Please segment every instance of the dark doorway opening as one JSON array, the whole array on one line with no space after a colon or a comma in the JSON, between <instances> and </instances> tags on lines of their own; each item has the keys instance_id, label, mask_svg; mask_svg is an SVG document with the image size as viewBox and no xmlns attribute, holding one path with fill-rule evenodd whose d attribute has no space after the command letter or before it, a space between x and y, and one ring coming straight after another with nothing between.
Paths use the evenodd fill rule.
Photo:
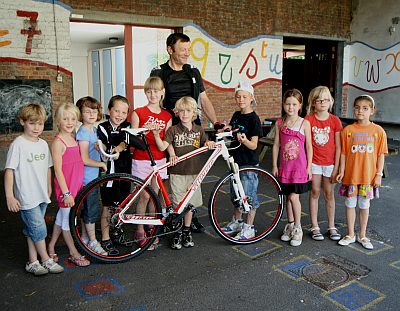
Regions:
<instances>
[{"instance_id":1,"label":"dark doorway opening","mask_svg":"<svg viewBox=\"0 0 400 311\"><path fill-rule=\"evenodd\" d=\"M296 88L300 90L304 97L303 114L305 114L305 109L309 92L315 87L320 85L327 86L330 90L332 95L335 97L336 91L337 55L338 45L337 41L322 40L301 38L284 37L283 42L283 65L282 88L283 94L287 89Z\"/></svg>"}]
</instances>

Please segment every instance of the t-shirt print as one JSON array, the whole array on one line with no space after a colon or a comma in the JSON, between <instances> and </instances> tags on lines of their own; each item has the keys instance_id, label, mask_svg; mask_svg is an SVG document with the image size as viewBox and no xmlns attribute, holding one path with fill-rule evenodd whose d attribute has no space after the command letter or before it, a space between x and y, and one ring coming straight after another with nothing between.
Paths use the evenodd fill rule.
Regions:
<instances>
[{"instance_id":1,"label":"t-shirt print","mask_svg":"<svg viewBox=\"0 0 400 311\"><path fill-rule=\"evenodd\" d=\"M192 146L196 148L200 148L200 132L192 132L186 133L188 132L184 132L182 133L176 134L174 138L174 146L177 148L181 147Z\"/></svg>"},{"instance_id":2,"label":"t-shirt print","mask_svg":"<svg viewBox=\"0 0 400 311\"><path fill-rule=\"evenodd\" d=\"M317 126L313 126L312 129L312 133L314 142L319 146L323 146L329 142L329 134L331 131L330 125L323 128L318 128Z\"/></svg>"}]
</instances>

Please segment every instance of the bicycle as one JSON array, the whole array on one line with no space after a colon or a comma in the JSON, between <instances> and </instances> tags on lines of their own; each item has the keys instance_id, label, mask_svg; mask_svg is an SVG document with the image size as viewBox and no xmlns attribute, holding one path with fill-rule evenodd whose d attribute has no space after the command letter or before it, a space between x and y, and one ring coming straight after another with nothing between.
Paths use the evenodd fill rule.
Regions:
<instances>
[{"instance_id":1,"label":"bicycle","mask_svg":"<svg viewBox=\"0 0 400 311\"><path fill-rule=\"evenodd\" d=\"M210 223L218 235L226 241L236 244L249 244L257 242L269 235L276 227L282 215L283 209L283 196L280 185L274 176L259 166L247 166L239 168L230 154L225 139L232 136L232 132L217 133L215 147L197 177L181 202L174 209L159 172L169 166L169 162L158 167L154 160L145 136L147 129L143 128L136 129L125 129L129 134L141 137L149 155L153 170L144 181L129 174L118 173L101 176L86 185L76 197L75 204L70 213L70 223L71 233L77 245L87 256L93 260L105 263L118 263L127 261L141 254L159 237L176 232L181 228L183 217L191 207L188 203L195 190L200 186L217 159L221 155L227 164L228 170L216 183L210 195L208 207ZM100 190L113 182L118 182L120 186L124 186L130 189L129 193L118 193L119 200L107 208L109 215L102 216L110 228L110 235L119 252L118 255L101 255L90 249L81 238L82 232L81 215L84 208L84 201L90 192ZM224 231L224 227L232 220L234 208L240 208L245 216L253 206L252 198L245 195L239 174L254 173L258 180L257 197L260 204L257 210L254 223L256 235L249 239L238 240ZM136 208L141 195L148 195L149 203L154 206L154 213L147 208L145 214L136 214ZM134 235L137 224L145 225L148 234L144 241L131 239ZM202 147L178 158L177 163L209 151L208 147ZM156 178L164 204L149 185L152 178ZM99 194L99 205L100 211L104 208ZM96 223L96 228L100 228L101 220ZM96 235L101 235L100 230L96 230Z\"/></svg>"}]
</instances>

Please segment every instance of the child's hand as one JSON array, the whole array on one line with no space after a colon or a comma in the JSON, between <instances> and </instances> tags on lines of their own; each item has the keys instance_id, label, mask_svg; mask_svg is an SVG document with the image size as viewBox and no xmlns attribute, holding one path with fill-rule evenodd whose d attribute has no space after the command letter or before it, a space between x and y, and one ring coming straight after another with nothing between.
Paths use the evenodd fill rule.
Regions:
<instances>
[{"instance_id":1,"label":"child's hand","mask_svg":"<svg viewBox=\"0 0 400 311\"><path fill-rule=\"evenodd\" d=\"M14 197L7 197L7 206L9 211L12 212L16 212L20 211L21 207L21 205L19 201Z\"/></svg>"},{"instance_id":2,"label":"child's hand","mask_svg":"<svg viewBox=\"0 0 400 311\"><path fill-rule=\"evenodd\" d=\"M239 143L244 144L247 139L246 135L243 133L237 133L237 139Z\"/></svg>"},{"instance_id":3,"label":"child's hand","mask_svg":"<svg viewBox=\"0 0 400 311\"><path fill-rule=\"evenodd\" d=\"M67 207L73 207L75 203L74 204L74 199L72 195L69 196L64 199L64 205Z\"/></svg>"},{"instance_id":4,"label":"child's hand","mask_svg":"<svg viewBox=\"0 0 400 311\"><path fill-rule=\"evenodd\" d=\"M232 130L232 126L231 125L227 125L225 126L221 129L217 130L217 134L218 133L226 131L230 131Z\"/></svg>"},{"instance_id":5,"label":"child's hand","mask_svg":"<svg viewBox=\"0 0 400 311\"><path fill-rule=\"evenodd\" d=\"M338 170L336 169L334 169L329 179L331 181L329 182L333 184L337 183L337 179L336 179L338 174Z\"/></svg>"},{"instance_id":6,"label":"child's hand","mask_svg":"<svg viewBox=\"0 0 400 311\"><path fill-rule=\"evenodd\" d=\"M102 162L100 162L101 164L100 168L102 172L106 172L107 171L107 167L106 163Z\"/></svg>"},{"instance_id":7,"label":"child's hand","mask_svg":"<svg viewBox=\"0 0 400 311\"><path fill-rule=\"evenodd\" d=\"M275 166L273 166L272 169L272 174L274 177L278 177L278 168Z\"/></svg>"},{"instance_id":8,"label":"child's hand","mask_svg":"<svg viewBox=\"0 0 400 311\"><path fill-rule=\"evenodd\" d=\"M377 188L381 186L382 182L382 176L378 175L376 175L374 179L373 186L375 188Z\"/></svg>"},{"instance_id":9,"label":"child's hand","mask_svg":"<svg viewBox=\"0 0 400 311\"><path fill-rule=\"evenodd\" d=\"M175 154L174 156L170 156L169 160L171 164L171 166L175 166L177 164L178 158Z\"/></svg>"},{"instance_id":10,"label":"child's hand","mask_svg":"<svg viewBox=\"0 0 400 311\"><path fill-rule=\"evenodd\" d=\"M344 173L341 172L340 171L336 177L336 181L339 183L341 183L344 176Z\"/></svg>"},{"instance_id":11,"label":"child's hand","mask_svg":"<svg viewBox=\"0 0 400 311\"><path fill-rule=\"evenodd\" d=\"M215 149L215 147L216 143L213 141L206 141L205 146L207 146L209 150L211 149Z\"/></svg>"},{"instance_id":12,"label":"child's hand","mask_svg":"<svg viewBox=\"0 0 400 311\"><path fill-rule=\"evenodd\" d=\"M94 145L95 150L98 152L100 152L100 148L98 142L95 142Z\"/></svg>"},{"instance_id":13,"label":"child's hand","mask_svg":"<svg viewBox=\"0 0 400 311\"><path fill-rule=\"evenodd\" d=\"M309 181L312 180L312 171L311 167L309 168L307 168L308 179Z\"/></svg>"}]
</instances>

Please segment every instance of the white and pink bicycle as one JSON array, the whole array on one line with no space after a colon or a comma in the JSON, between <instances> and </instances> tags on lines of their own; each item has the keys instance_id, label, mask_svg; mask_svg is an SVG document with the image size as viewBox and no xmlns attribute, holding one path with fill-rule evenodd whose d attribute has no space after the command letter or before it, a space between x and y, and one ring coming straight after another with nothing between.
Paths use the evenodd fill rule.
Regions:
<instances>
[{"instance_id":1,"label":"white and pink bicycle","mask_svg":"<svg viewBox=\"0 0 400 311\"><path fill-rule=\"evenodd\" d=\"M181 229L183 216L192 208L188 202L198 187L207 185L206 176L220 155L225 161L229 170L215 184L211 191L208 206L210 224L219 236L229 242L237 244L249 244L257 242L269 235L276 227L282 215L283 209L283 196L279 183L274 176L262 168L257 166L238 167L230 153L226 141L233 136L231 132L216 133L215 149L210 154L202 169L181 202L175 208L172 204L160 175L160 170L170 166L169 162L161 166L157 166L153 158L145 136L148 129L139 128L125 130L130 134L142 138L152 163L153 170L144 181L131 175L118 173L102 176L94 180L82 189L76 198L75 205L71 210L70 217L70 223L71 233L76 243L85 254L93 260L105 263L118 263L127 261L143 253L154 241L158 237L173 233ZM102 255L91 250L82 239L82 232L81 215L84 210L84 202L88 195L94 191L101 192L101 188L115 182L119 183L122 189L130 189L117 195L118 200L108 207L108 216L104 219L99 218L96 224L98 239L101 239L101 224L107 223L114 245L118 250L119 255ZM254 220L255 236L248 239L238 239L224 231L224 227L231 222L235 207L241 209L245 220L252 207L253 199L245 193L240 176L244 173L252 173L254 182L259 182L256 186L258 205L256 215ZM147 208L145 213L137 213L137 206L141 195L147 195L154 208ZM181 162L209 151L207 147L202 147L178 158L177 162ZM137 225L145 225L147 236L144 243L134 239ZM156 194L150 186L152 178L156 178L162 200ZM100 214L103 209L101 195L98 195Z\"/></svg>"}]
</instances>

